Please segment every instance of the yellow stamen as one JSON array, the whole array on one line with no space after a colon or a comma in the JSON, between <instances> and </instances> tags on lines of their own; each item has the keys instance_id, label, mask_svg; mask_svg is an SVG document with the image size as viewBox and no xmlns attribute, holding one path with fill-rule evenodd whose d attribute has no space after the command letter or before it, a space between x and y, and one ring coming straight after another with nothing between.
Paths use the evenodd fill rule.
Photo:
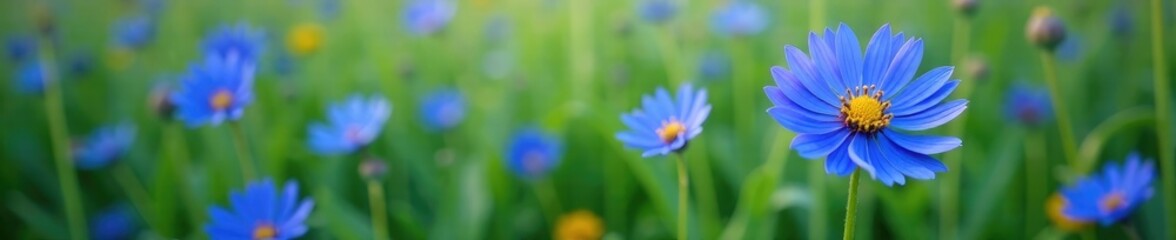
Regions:
<instances>
[{"instance_id":1,"label":"yellow stamen","mask_svg":"<svg viewBox=\"0 0 1176 240\"><path fill-rule=\"evenodd\" d=\"M228 108L232 102L233 96L231 92L227 90L222 89L217 91L212 97L210 101L211 106L215 110L222 110Z\"/></svg>"},{"instance_id":2,"label":"yellow stamen","mask_svg":"<svg viewBox=\"0 0 1176 240\"><path fill-rule=\"evenodd\" d=\"M1112 211L1116 210L1122 207L1126 204L1123 194L1117 191L1113 191L1103 197L1100 201L1100 211L1104 213L1108 213Z\"/></svg>"},{"instance_id":3,"label":"yellow stamen","mask_svg":"<svg viewBox=\"0 0 1176 240\"><path fill-rule=\"evenodd\" d=\"M667 121L662 124L662 127L656 130L662 141L666 143L671 143L678 138L679 135L686 130L684 125L676 119L672 119Z\"/></svg>"},{"instance_id":4,"label":"yellow stamen","mask_svg":"<svg viewBox=\"0 0 1176 240\"><path fill-rule=\"evenodd\" d=\"M846 95L839 97L842 105L840 111L842 119L847 127L856 132L869 133L874 133L889 125L890 121L894 115L886 112L892 104L888 101L882 101L883 92L881 90L873 91L877 88L873 85L846 89Z\"/></svg>"},{"instance_id":5,"label":"yellow stamen","mask_svg":"<svg viewBox=\"0 0 1176 240\"><path fill-rule=\"evenodd\" d=\"M254 229L253 234L253 239L255 240L272 239L276 237L278 233L276 229L270 224L263 224L265 223L259 225Z\"/></svg>"}]
</instances>

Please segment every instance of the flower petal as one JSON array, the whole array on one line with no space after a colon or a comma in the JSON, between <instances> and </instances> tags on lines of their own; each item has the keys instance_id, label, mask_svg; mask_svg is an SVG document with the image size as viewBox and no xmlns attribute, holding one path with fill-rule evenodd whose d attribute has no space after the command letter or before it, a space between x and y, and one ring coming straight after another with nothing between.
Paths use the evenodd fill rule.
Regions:
<instances>
[{"instance_id":1,"label":"flower petal","mask_svg":"<svg viewBox=\"0 0 1176 240\"><path fill-rule=\"evenodd\" d=\"M899 92L891 93L887 97L893 101L897 107L904 105L913 105L930 95L942 87L953 73L955 67L945 66L933 69L925 73Z\"/></svg>"},{"instance_id":2,"label":"flower petal","mask_svg":"<svg viewBox=\"0 0 1176 240\"><path fill-rule=\"evenodd\" d=\"M851 133L848 129L842 129L822 134L798 134L791 143L790 147L796 150L800 156L810 159L815 159L828 156L839 147L843 146L845 141Z\"/></svg>"},{"instance_id":3,"label":"flower petal","mask_svg":"<svg viewBox=\"0 0 1176 240\"><path fill-rule=\"evenodd\" d=\"M807 133L812 134L827 133L844 127L842 123L833 118L822 119L819 115L804 114L804 111L790 106L776 106L768 109L768 113L780 124L786 128L798 133Z\"/></svg>"},{"instance_id":4,"label":"flower petal","mask_svg":"<svg viewBox=\"0 0 1176 240\"><path fill-rule=\"evenodd\" d=\"M838 61L836 53L830 47L825 40L820 37L814 32L810 32L809 37L809 47L812 57L813 64L817 74L828 87L834 91L842 91L849 88L843 84L844 82L839 75L840 71L838 67ZM833 35L826 35L826 38L833 38Z\"/></svg>"},{"instance_id":5,"label":"flower petal","mask_svg":"<svg viewBox=\"0 0 1176 240\"><path fill-rule=\"evenodd\" d=\"M962 142L959 138L946 136L909 135L888 129L884 129L882 133L885 136L895 144L913 152L930 155L946 152L956 148L962 146Z\"/></svg>"},{"instance_id":6,"label":"flower petal","mask_svg":"<svg viewBox=\"0 0 1176 240\"><path fill-rule=\"evenodd\" d=\"M847 176L853 172L856 168L853 160L848 157L850 141L844 141L834 151L829 154L825 161L826 167L826 173L839 175L840 176Z\"/></svg>"},{"instance_id":7,"label":"flower petal","mask_svg":"<svg viewBox=\"0 0 1176 240\"><path fill-rule=\"evenodd\" d=\"M829 104L807 90L796 76L787 70L780 67L776 66L771 68L772 75L778 86L786 97L801 106L810 111L831 115L835 115L839 114L839 108L840 104Z\"/></svg>"},{"instance_id":8,"label":"flower petal","mask_svg":"<svg viewBox=\"0 0 1176 240\"><path fill-rule=\"evenodd\" d=\"M861 86L875 85L880 82L893 57L891 50L891 30L888 23L877 30L872 37L867 46L862 73Z\"/></svg>"},{"instance_id":9,"label":"flower petal","mask_svg":"<svg viewBox=\"0 0 1176 240\"><path fill-rule=\"evenodd\" d=\"M862 51L855 34L845 23L841 23L838 28L835 41L835 49L837 57L839 61L838 66L840 70L841 77L845 86L850 87L861 86L862 68L863 66ZM826 34L826 38L832 38L832 37Z\"/></svg>"},{"instance_id":10,"label":"flower petal","mask_svg":"<svg viewBox=\"0 0 1176 240\"><path fill-rule=\"evenodd\" d=\"M884 157L879 146L879 136L873 135L868 138L867 149L868 162L876 169L875 172L874 178L878 180L887 186L893 186L894 183L905 184L905 178L901 172L899 166L895 166L894 162Z\"/></svg>"},{"instance_id":11,"label":"flower petal","mask_svg":"<svg viewBox=\"0 0 1176 240\"><path fill-rule=\"evenodd\" d=\"M914 39L906 42L898 52L879 85L882 91L887 92L896 92L906 85L913 77L922 59L923 51L923 43L921 39Z\"/></svg>"},{"instance_id":12,"label":"flower petal","mask_svg":"<svg viewBox=\"0 0 1176 240\"><path fill-rule=\"evenodd\" d=\"M868 140L866 134L854 134L852 138L848 142L848 155L852 162L872 175L875 175L875 168L870 164L868 156L867 144Z\"/></svg>"},{"instance_id":13,"label":"flower petal","mask_svg":"<svg viewBox=\"0 0 1176 240\"><path fill-rule=\"evenodd\" d=\"M805 89L822 101L832 106L836 106L840 103L835 93L845 90L843 89L832 89L826 81L834 81L837 79L826 79L820 76L812 61L800 50L792 46L786 46L786 59L789 64L790 68Z\"/></svg>"},{"instance_id":14,"label":"flower petal","mask_svg":"<svg viewBox=\"0 0 1176 240\"><path fill-rule=\"evenodd\" d=\"M883 154L882 155L896 167L903 175L922 180L933 179L936 172L946 171L946 167L940 162L926 155L908 151L900 147L886 137L878 137L879 147Z\"/></svg>"},{"instance_id":15,"label":"flower petal","mask_svg":"<svg viewBox=\"0 0 1176 240\"><path fill-rule=\"evenodd\" d=\"M905 115L909 115L913 113L920 112L939 104L953 92L960 82L959 80L950 80L932 94L924 99L916 101L916 104L910 105L896 106L892 108L892 113L898 116Z\"/></svg>"},{"instance_id":16,"label":"flower petal","mask_svg":"<svg viewBox=\"0 0 1176 240\"><path fill-rule=\"evenodd\" d=\"M960 99L942 104L922 112L905 116L896 116L892 121L890 126L906 130L916 131L920 130L924 130L937 127L953 119L962 113L966 109L968 100Z\"/></svg>"}]
</instances>

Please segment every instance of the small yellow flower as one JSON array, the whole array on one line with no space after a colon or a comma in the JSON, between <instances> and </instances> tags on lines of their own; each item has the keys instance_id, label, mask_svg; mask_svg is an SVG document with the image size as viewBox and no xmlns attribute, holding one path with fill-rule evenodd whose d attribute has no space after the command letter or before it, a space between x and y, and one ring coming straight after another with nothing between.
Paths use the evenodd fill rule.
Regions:
<instances>
[{"instance_id":1,"label":"small yellow flower","mask_svg":"<svg viewBox=\"0 0 1176 240\"><path fill-rule=\"evenodd\" d=\"M604 232L602 222L600 218L588 210L578 210L561 216L558 222L554 238L558 240L591 240L600 239Z\"/></svg>"},{"instance_id":2,"label":"small yellow flower","mask_svg":"<svg viewBox=\"0 0 1176 240\"><path fill-rule=\"evenodd\" d=\"M1047 215L1058 229L1069 232L1075 232L1084 228L1090 225L1090 222L1086 222L1075 220L1065 216L1062 211L1068 203L1059 193L1055 193L1047 200L1046 207Z\"/></svg>"},{"instance_id":3,"label":"small yellow flower","mask_svg":"<svg viewBox=\"0 0 1176 240\"><path fill-rule=\"evenodd\" d=\"M322 26L316 23L309 22L296 25L289 31L286 39L287 49L296 55L303 56L312 53L317 50L323 45L324 39L324 30Z\"/></svg>"}]
</instances>

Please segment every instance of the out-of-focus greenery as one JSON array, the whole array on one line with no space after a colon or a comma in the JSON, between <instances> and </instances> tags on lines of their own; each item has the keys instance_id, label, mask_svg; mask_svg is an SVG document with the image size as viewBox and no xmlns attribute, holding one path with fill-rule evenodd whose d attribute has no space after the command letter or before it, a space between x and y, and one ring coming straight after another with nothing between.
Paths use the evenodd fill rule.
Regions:
<instances>
[{"instance_id":1,"label":"out-of-focus greenery","mask_svg":"<svg viewBox=\"0 0 1176 240\"><path fill-rule=\"evenodd\" d=\"M77 172L86 215L139 198L139 238L206 238L207 207L228 203L228 192L243 188L229 126L191 128L161 119L147 103L152 89L160 82L172 82L201 57L200 40L219 25L246 22L266 32L266 50L259 62L254 101L241 122L262 176L301 182L302 194L317 201L305 239L372 239L366 184L356 172L360 157L320 157L306 145L308 123L324 119L324 107L353 93L379 93L393 103L392 117L369 151L388 163L389 173L382 180L393 239L539 239L551 237L558 215L540 206L551 204L560 215L584 208L602 217L607 239L664 239L674 237L677 195L674 160L664 157L642 159L637 151L625 149L613 135L624 128L618 116L640 105L640 94L688 83L708 89L713 110L702 133L685 151L691 178L690 235L698 239L824 239L840 237L848 179L824 174L823 161L806 161L787 149L793 134L779 126L763 111L771 105L760 88L773 83L768 67L785 64L782 47L791 43L805 50L813 22L813 1L755 1L769 13L768 29L759 35L741 37L719 36L710 31L709 14L727 1L678 1L677 15L665 25L641 21L635 1L533 0L456 0L457 16L438 35L409 35L401 21L405 1L337 0L337 12L321 8L331 0L165 1L157 19L154 39L138 50L115 48L112 33L114 20L144 11L138 1L9 0L0 11L0 37L37 36L37 21L46 8L56 28L51 58L59 67L68 135L82 137L101 126L127 121L137 126L135 146L111 168ZM1151 113L1153 91L1148 6L1142 1L981 1L974 17L966 20L951 9L951 1L927 0L865 1L822 1L817 26L851 25L862 42L883 23L924 41L926 48L919 74L937 66L956 65L956 78L974 82L962 130L961 164L932 180L918 180L894 188L863 178L856 234L861 239L940 239L943 189L958 188L957 238L974 239L1076 238L1081 235L1121 240L1129 235L1121 227L1098 227L1070 235L1050 226L1043 209L1045 197L1079 176L1066 169L1056 125L1021 126L1003 114L1006 90L1018 83L1044 87L1039 52L1025 40L1024 26L1033 6L1050 5L1067 25L1068 37L1056 54L1063 93L1083 155L1102 163L1136 150L1155 160L1157 132L1150 121L1129 121L1120 129L1099 130L1103 123L1140 112ZM0 105L0 237L7 239L64 239L68 234L41 94L20 93L13 83L19 64L9 61L1 66ZM565 147L560 165L547 177L529 182L508 172L503 157L513 131L535 125L556 134ZM427 131L422 123L418 103L425 92L453 87L464 93L469 104L465 120L452 131ZM1157 178L1155 195L1127 220L1146 239L1163 239L1165 227L1162 192ZM307 55L291 54L287 48L287 32L306 22L320 25L324 45ZM730 60L728 71L718 78L703 78L698 62L716 51ZM964 56L952 56L953 32L963 20L971 28ZM963 58L982 58L987 64L988 76L979 80L966 75ZM1026 193L1029 178L1046 178L1048 193ZM92 69L75 74L66 72L74 61L88 61ZM1026 172L1025 161L1043 161L1047 169ZM128 175L139 180L141 190L119 183ZM1163 19L1171 21L1174 3L1166 2ZM944 178L959 178L959 186L942 186ZM1040 159L1027 159L1025 151L1040 150ZM947 135L951 126L932 131Z\"/></svg>"}]
</instances>

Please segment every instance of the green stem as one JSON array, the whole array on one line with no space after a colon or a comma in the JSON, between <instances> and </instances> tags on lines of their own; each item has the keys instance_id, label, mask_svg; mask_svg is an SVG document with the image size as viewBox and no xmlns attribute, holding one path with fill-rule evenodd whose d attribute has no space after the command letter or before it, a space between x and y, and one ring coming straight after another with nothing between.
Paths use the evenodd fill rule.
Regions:
<instances>
[{"instance_id":1,"label":"green stem","mask_svg":"<svg viewBox=\"0 0 1176 240\"><path fill-rule=\"evenodd\" d=\"M175 162L173 171L177 180L177 186L181 195L182 201L186 207L189 220L189 224L200 224L200 217L203 213L195 197L194 188L190 187L187 173L189 169L189 159L186 139L183 134L183 130L181 124L170 124L166 126L164 139L169 142L171 157Z\"/></svg>"},{"instance_id":2,"label":"green stem","mask_svg":"<svg viewBox=\"0 0 1176 240\"><path fill-rule=\"evenodd\" d=\"M939 224L941 229L939 239L953 239L957 237L960 207L959 202L960 179L963 173L962 168L963 156L962 151L958 150L946 153L943 161L947 167L953 171L945 174L940 185L940 201ZM971 23L969 19L961 17L955 19L953 35L952 58L958 66L962 64L969 47L970 31ZM950 125L948 130L950 136L963 136L967 123L967 113L965 113ZM971 95L975 79L964 79L961 83L958 90L953 94L966 99Z\"/></svg>"},{"instance_id":3,"label":"green stem","mask_svg":"<svg viewBox=\"0 0 1176 240\"><path fill-rule=\"evenodd\" d=\"M42 39L38 42L41 47L40 63L42 67L42 73L45 89L45 113L49 126L59 183L61 187L68 224L69 236L75 240L87 239L88 235L74 163L72 159L72 150L70 146L60 87L54 67L52 42L47 39Z\"/></svg>"},{"instance_id":4,"label":"green stem","mask_svg":"<svg viewBox=\"0 0 1176 240\"><path fill-rule=\"evenodd\" d=\"M231 126L235 141L238 158L238 161L240 165L243 176L243 181L247 182L254 179L255 170L248 148L248 144L242 129L240 122L232 122Z\"/></svg>"},{"instance_id":5,"label":"green stem","mask_svg":"<svg viewBox=\"0 0 1176 240\"><path fill-rule=\"evenodd\" d=\"M1165 58L1164 42L1163 38L1164 32L1162 17L1162 12L1163 7L1160 0L1151 0L1151 19L1153 70L1155 95L1154 96L1156 111L1157 142L1159 151L1158 155L1160 159L1161 165L1164 200L1164 207L1167 218L1167 235L1166 239L1176 239L1176 167L1171 163L1176 162L1173 155L1171 127L1172 122L1171 115L1171 106L1170 83L1167 79L1168 73Z\"/></svg>"},{"instance_id":6,"label":"green stem","mask_svg":"<svg viewBox=\"0 0 1176 240\"><path fill-rule=\"evenodd\" d=\"M369 179L367 182L371 215L371 221L373 226L374 234L376 240L384 240L388 239L389 235L387 220L387 213L382 185L379 180L373 179Z\"/></svg>"},{"instance_id":7,"label":"green stem","mask_svg":"<svg viewBox=\"0 0 1176 240\"><path fill-rule=\"evenodd\" d=\"M558 220L558 217L561 212L561 208L559 205L559 200L552 183L551 179L542 179L534 185L537 196L541 206L544 210L546 216L549 222L554 223Z\"/></svg>"},{"instance_id":8,"label":"green stem","mask_svg":"<svg viewBox=\"0 0 1176 240\"><path fill-rule=\"evenodd\" d=\"M123 188L132 204L136 209L138 213L145 223L152 229L159 230L159 226L155 226L154 215L150 207L151 203L148 192L144 188L141 182L135 175L131 168L126 163L116 164L113 174L116 181Z\"/></svg>"},{"instance_id":9,"label":"green stem","mask_svg":"<svg viewBox=\"0 0 1176 240\"><path fill-rule=\"evenodd\" d=\"M1025 196L1025 210L1024 214L1026 223L1025 230L1026 238L1032 238L1035 230L1041 226L1042 215L1045 212L1039 207L1043 205L1046 191L1046 182L1049 177L1046 163L1047 159L1044 152L1045 143L1040 131L1031 131L1027 137L1024 152L1025 156L1024 160L1025 164L1026 189Z\"/></svg>"},{"instance_id":10,"label":"green stem","mask_svg":"<svg viewBox=\"0 0 1176 240\"><path fill-rule=\"evenodd\" d=\"M688 196L688 180L685 157L681 153L677 153L678 159L677 165L679 190L678 217L678 227L677 232L679 240L684 240L688 239Z\"/></svg>"},{"instance_id":11,"label":"green stem","mask_svg":"<svg viewBox=\"0 0 1176 240\"><path fill-rule=\"evenodd\" d=\"M695 197L697 198L697 209L701 235L703 239L716 239L721 223L719 216L713 178L710 162L705 158L707 148L699 148L694 151L695 156L704 156L703 158L697 159L693 162L689 163L695 173L696 189Z\"/></svg>"},{"instance_id":12,"label":"green stem","mask_svg":"<svg viewBox=\"0 0 1176 240\"><path fill-rule=\"evenodd\" d=\"M1073 170L1076 165L1077 154L1076 145L1069 116L1069 112L1062 94L1060 83L1057 76L1055 60L1051 52L1047 51L1042 51L1041 56L1045 80L1049 86L1051 94L1051 101L1053 105L1061 139L1063 150L1068 166Z\"/></svg>"},{"instance_id":13,"label":"green stem","mask_svg":"<svg viewBox=\"0 0 1176 240\"><path fill-rule=\"evenodd\" d=\"M857 168L852 174L850 178L846 210L846 214L843 235L845 240L854 239L854 232L856 220L856 214L858 201L857 200L861 168Z\"/></svg>"}]
</instances>

